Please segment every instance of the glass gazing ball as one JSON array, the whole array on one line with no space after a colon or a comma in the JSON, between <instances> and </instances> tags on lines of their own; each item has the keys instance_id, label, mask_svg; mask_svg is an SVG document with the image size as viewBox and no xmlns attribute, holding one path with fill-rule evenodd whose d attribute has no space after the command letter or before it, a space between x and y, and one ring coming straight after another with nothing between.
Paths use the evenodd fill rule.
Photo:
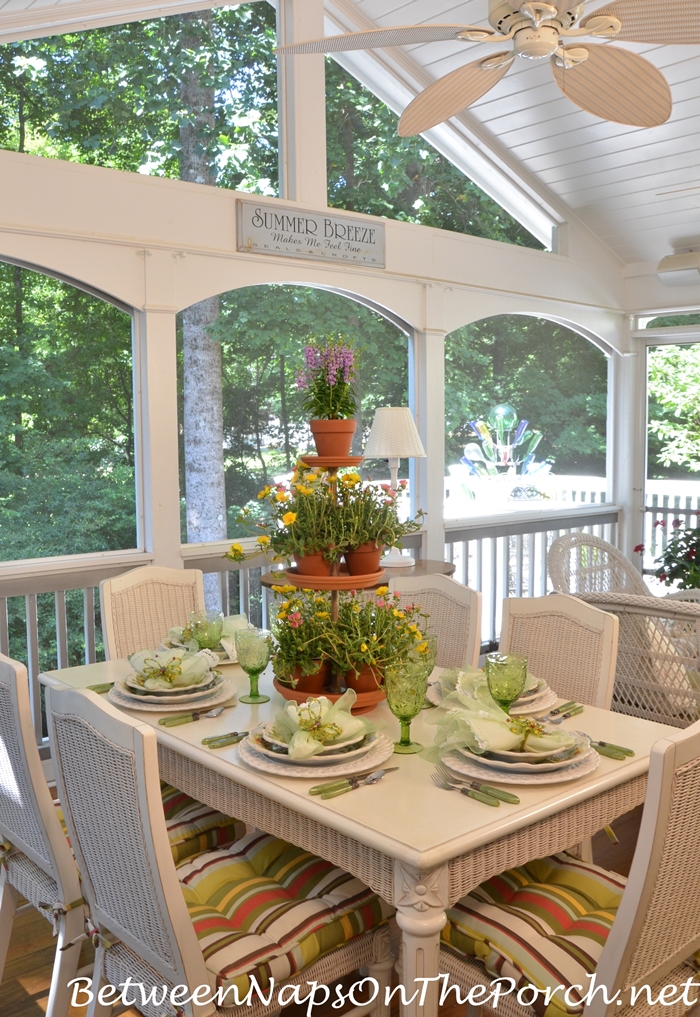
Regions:
<instances>
[{"instance_id":1,"label":"glass gazing ball","mask_svg":"<svg viewBox=\"0 0 700 1017\"><path fill-rule=\"evenodd\" d=\"M487 418L489 426L494 429L500 425L506 431L511 430L517 425L518 419L517 411L511 406L507 404L499 404L491 409Z\"/></svg>"}]
</instances>

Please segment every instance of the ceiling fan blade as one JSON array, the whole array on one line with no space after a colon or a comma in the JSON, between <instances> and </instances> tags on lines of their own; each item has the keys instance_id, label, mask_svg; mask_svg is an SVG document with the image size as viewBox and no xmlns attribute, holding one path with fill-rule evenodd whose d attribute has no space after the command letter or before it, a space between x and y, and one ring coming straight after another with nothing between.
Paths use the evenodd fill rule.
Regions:
<instances>
[{"instance_id":1,"label":"ceiling fan blade","mask_svg":"<svg viewBox=\"0 0 700 1017\"><path fill-rule=\"evenodd\" d=\"M286 55L293 54L325 53L346 51L360 49L369 49L453 40L457 39L460 33L468 32L482 34L486 38L496 34L493 29L459 24L437 24L433 25L409 26L364 31L320 38L306 42L279 47L276 52Z\"/></svg>"},{"instance_id":2,"label":"ceiling fan blade","mask_svg":"<svg viewBox=\"0 0 700 1017\"><path fill-rule=\"evenodd\" d=\"M664 77L651 63L635 53L609 45L599 44L584 46L578 44L572 50L588 50L588 59L571 67L557 66L555 54L551 62L552 71L557 84L566 97L583 109L603 119L632 126L651 127L662 124L669 118L672 108L672 99L669 87Z\"/></svg>"},{"instance_id":3,"label":"ceiling fan blade","mask_svg":"<svg viewBox=\"0 0 700 1017\"><path fill-rule=\"evenodd\" d=\"M620 32L615 36L616 40L621 41L657 44L700 44L700 5L697 0L671 0L667 3L656 0L614 0L614 2L600 8L581 21L581 27L585 27L588 19L604 15L613 16L619 19L622 25Z\"/></svg>"},{"instance_id":4,"label":"ceiling fan blade","mask_svg":"<svg viewBox=\"0 0 700 1017\"><path fill-rule=\"evenodd\" d=\"M457 114L477 100L494 86L507 72L513 60L513 53L501 52L458 68L432 84L416 97L404 111L399 123L398 132L401 137L419 134Z\"/></svg>"}]
</instances>

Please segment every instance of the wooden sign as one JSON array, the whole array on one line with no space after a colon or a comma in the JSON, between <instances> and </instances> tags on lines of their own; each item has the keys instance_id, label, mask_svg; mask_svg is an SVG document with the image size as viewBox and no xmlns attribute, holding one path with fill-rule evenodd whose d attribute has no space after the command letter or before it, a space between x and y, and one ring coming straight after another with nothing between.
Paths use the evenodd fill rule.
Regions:
<instances>
[{"instance_id":1,"label":"wooden sign","mask_svg":"<svg viewBox=\"0 0 700 1017\"><path fill-rule=\"evenodd\" d=\"M252 253L347 263L367 264L377 268L385 268L385 225L380 222L327 213L301 211L297 208L260 203L237 198L237 250Z\"/></svg>"}]
</instances>

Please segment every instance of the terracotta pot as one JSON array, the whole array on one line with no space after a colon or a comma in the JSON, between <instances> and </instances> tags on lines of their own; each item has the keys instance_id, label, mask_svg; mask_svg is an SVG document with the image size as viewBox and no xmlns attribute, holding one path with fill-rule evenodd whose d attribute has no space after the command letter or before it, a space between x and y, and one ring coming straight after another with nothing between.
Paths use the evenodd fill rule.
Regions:
<instances>
[{"instance_id":1,"label":"terracotta pot","mask_svg":"<svg viewBox=\"0 0 700 1017\"><path fill-rule=\"evenodd\" d=\"M378 547L372 542L368 542L344 553L344 558L350 575L369 575L377 572L380 567L380 560L384 550L382 544Z\"/></svg>"},{"instance_id":2,"label":"terracotta pot","mask_svg":"<svg viewBox=\"0 0 700 1017\"><path fill-rule=\"evenodd\" d=\"M357 425L356 419L311 419L310 425L316 446L318 456L342 458L349 456L353 438Z\"/></svg>"},{"instance_id":3,"label":"terracotta pot","mask_svg":"<svg viewBox=\"0 0 700 1017\"><path fill-rule=\"evenodd\" d=\"M376 692L382 687L383 681L383 673L370 665L362 664L359 672L349 671L342 677L346 688L353 688L358 694L368 692Z\"/></svg>"},{"instance_id":4,"label":"terracotta pot","mask_svg":"<svg viewBox=\"0 0 700 1017\"><path fill-rule=\"evenodd\" d=\"M318 661L319 666L317 671L310 674L303 675L297 665L292 674L292 678L296 683L294 687L297 692L303 692L313 695L319 694L323 691L328 675L329 663L327 660Z\"/></svg>"},{"instance_id":5,"label":"terracotta pot","mask_svg":"<svg viewBox=\"0 0 700 1017\"><path fill-rule=\"evenodd\" d=\"M294 555L294 560L299 574L313 576L330 576L331 572L331 562L327 560L321 552L304 555Z\"/></svg>"}]
</instances>

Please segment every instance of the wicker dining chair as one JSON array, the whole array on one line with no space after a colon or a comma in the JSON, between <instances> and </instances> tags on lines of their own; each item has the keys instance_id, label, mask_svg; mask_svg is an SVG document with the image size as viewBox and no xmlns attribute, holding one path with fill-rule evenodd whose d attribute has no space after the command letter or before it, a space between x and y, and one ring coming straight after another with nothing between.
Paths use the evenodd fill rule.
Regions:
<instances>
[{"instance_id":1,"label":"wicker dining chair","mask_svg":"<svg viewBox=\"0 0 700 1017\"><path fill-rule=\"evenodd\" d=\"M611 544L598 537L581 532L576 532L559 537L552 542L547 559L548 572L555 592L576 595L595 592L622 592L639 595L651 595L640 573L626 557Z\"/></svg>"},{"instance_id":2,"label":"wicker dining chair","mask_svg":"<svg viewBox=\"0 0 700 1017\"><path fill-rule=\"evenodd\" d=\"M201 999L180 1005L187 1017L242 1013L241 1006L232 1005L234 986L245 997L254 975L263 993L272 975L277 988L314 981L327 984L364 966L382 987L376 1002L382 1017L389 1017L384 998L393 967L388 922L392 910L357 879L306 851L256 830L224 850L210 851L175 865L168 846L160 801L156 734L152 727L127 716L89 691L50 688L47 693L47 712L52 750L65 816L97 935L93 1000L86 1017L107 1017L112 1007L97 1004L97 990L104 985L116 986L130 978L148 994L181 985L230 991L222 1009ZM277 995L269 1007L256 995L244 1011L250 1017L277 1013ZM137 998L136 1007L148 1017L159 1017L168 1010Z\"/></svg>"},{"instance_id":3,"label":"wicker dining chair","mask_svg":"<svg viewBox=\"0 0 700 1017\"><path fill-rule=\"evenodd\" d=\"M539 598L508 598L504 600L502 626L499 648L503 653L512 652L527 656L529 670L538 678L545 680L560 697L609 710L612 699L618 640L618 622L615 616L567 594Z\"/></svg>"},{"instance_id":4,"label":"wicker dining chair","mask_svg":"<svg viewBox=\"0 0 700 1017\"><path fill-rule=\"evenodd\" d=\"M100 583L100 598L103 636L106 660L119 659L143 649L156 649L172 627L187 625L191 612L205 608L202 572L194 569L173 569L146 565Z\"/></svg>"},{"instance_id":5,"label":"wicker dining chair","mask_svg":"<svg viewBox=\"0 0 700 1017\"><path fill-rule=\"evenodd\" d=\"M56 948L46 1015L50 1017L66 1017L71 993L66 983L76 974L81 946L67 946L84 932L84 910L77 868L48 787L39 755L32 723L27 670L22 664L0 654L0 980L4 968L18 902L23 897L54 925L56 933Z\"/></svg>"},{"instance_id":6,"label":"wicker dining chair","mask_svg":"<svg viewBox=\"0 0 700 1017\"><path fill-rule=\"evenodd\" d=\"M563 855L529 863L486 882L448 911L448 923L444 931L439 966L465 991L476 985L486 985L494 976L511 977L520 985L561 985L557 1000L561 1002L565 986L579 986L579 997L587 990L593 969L597 988L605 985L610 1003L606 1004L600 988L583 1010L583 1017L650 1017L659 1010L658 1003L650 1006L649 995L656 1001L664 984L681 987L691 978L697 983L697 966L689 962L700 946L700 836L700 723L657 742L652 748L644 812L629 879ZM527 1011L513 993L499 1000L497 1012L508 1017L522 1017ZM677 1016L686 1010L679 990L670 994L680 1000L676 1007L664 1004L663 1009ZM465 951L476 941L486 966ZM638 991L637 1005L630 1005L629 990L634 985ZM557 875L555 883L548 879L548 870ZM522 997L529 1002L532 993L527 990ZM581 1006L572 1005L572 1012L581 1013Z\"/></svg>"},{"instance_id":7,"label":"wicker dining chair","mask_svg":"<svg viewBox=\"0 0 700 1017\"><path fill-rule=\"evenodd\" d=\"M471 666L478 666L481 643L481 626L482 594L445 575L433 575L421 577L398 577L391 579L388 585L391 592L400 594L402 604L420 603L421 610L430 617L426 627L437 636L437 650L436 665L443 668Z\"/></svg>"},{"instance_id":8,"label":"wicker dining chair","mask_svg":"<svg viewBox=\"0 0 700 1017\"><path fill-rule=\"evenodd\" d=\"M684 728L700 717L700 604L671 598L643 597L619 593L592 593L581 596L583 600L615 615L619 621L618 661L611 708L615 711Z\"/></svg>"}]
</instances>

